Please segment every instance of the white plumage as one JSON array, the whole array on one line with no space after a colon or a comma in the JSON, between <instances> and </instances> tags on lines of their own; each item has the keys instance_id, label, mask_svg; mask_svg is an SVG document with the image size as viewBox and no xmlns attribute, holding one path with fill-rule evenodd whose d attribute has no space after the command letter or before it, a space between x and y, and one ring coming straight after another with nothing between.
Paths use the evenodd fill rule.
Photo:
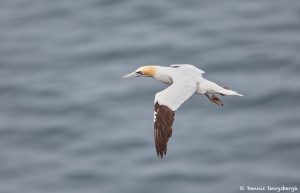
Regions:
<instances>
[{"instance_id":1,"label":"white plumage","mask_svg":"<svg viewBox=\"0 0 300 193\"><path fill-rule=\"evenodd\" d=\"M172 126L174 119L174 112L189 98L195 93L206 96L213 103L223 106L223 102L214 94L227 95L232 95L243 96L235 91L231 90L226 87L222 87L215 83L206 79L202 76L205 72L189 64L173 64L169 67L157 66L144 66L139 68L135 71L123 77L125 78L136 77L152 77L167 84L171 84L170 86L156 94L154 102L155 106L154 119L154 130L156 149L158 156L163 157L166 153L168 140L172 132Z\"/></svg>"},{"instance_id":2,"label":"white plumage","mask_svg":"<svg viewBox=\"0 0 300 193\"><path fill-rule=\"evenodd\" d=\"M172 80L172 84L167 88L163 90L155 95L155 101L159 102L159 104L163 104L167 106L172 110L174 111L179 108L181 104L194 94L197 88L196 79L192 78L193 73L192 73L183 69L169 68L163 69L165 68L158 68L162 71L164 71L164 76L169 76Z\"/></svg>"}]
</instances>

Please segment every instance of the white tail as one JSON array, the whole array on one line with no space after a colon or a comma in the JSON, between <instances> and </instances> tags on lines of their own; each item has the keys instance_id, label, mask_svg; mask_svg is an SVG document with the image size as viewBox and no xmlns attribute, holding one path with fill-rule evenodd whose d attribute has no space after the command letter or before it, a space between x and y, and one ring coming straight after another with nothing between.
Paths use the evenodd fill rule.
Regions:
<instances>
[{"instance_id":1,"label":"white tail","mask_svg":"<svg viewBox=\"0 0 300 193\"><path fill-rule=\"evenodd\" d=\"M243 96L243 95L238 93L235 91L228 89L228 87L226 87L224 88L213 82L205 79L202 80L205 81L206 87L207 90L212 92L213 93L219 93L223 95L232 95Z\"/></svg>"},{"instance_id":2,"label":"white tail","mask_svg":"<svg viewBox=\"0 0 300 193\"><path fill-rule=\"evenodd\" d=\"M221 89L223 90L219 90L218 92L225 95L232 95L243 96L243 95L238 93L235 91L227 89Z\"/></svg>"}]
</instances>

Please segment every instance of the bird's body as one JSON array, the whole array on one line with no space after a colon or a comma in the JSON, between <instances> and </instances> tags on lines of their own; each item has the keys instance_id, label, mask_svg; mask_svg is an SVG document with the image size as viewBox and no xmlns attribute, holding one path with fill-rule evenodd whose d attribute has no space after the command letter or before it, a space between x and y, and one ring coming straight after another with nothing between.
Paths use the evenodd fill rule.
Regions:
<instances>
[{"instance_id":1,"label":"bird's body","mask_svg":"<svg viewBox=\"0 0 300 193\"><path fill-rule=\"evenodd\" d=\"M200 95L204 95L208 97L210 101L223 106L223 102L214 94L227 95L233 95L244 96L225 87L222 87L215 83L206 79L202 76L205 72L189 64L174 64L169 67L157 66L142 66L132 73L125 76L125 78L136 77L152 77L162 82L170 85L169 87L156 94L154 102L155 106L154 117L154 132L156 149L158 156L163 157L166 153L168 140L172 133L172 126L174 119L175 112L181 105L183 103L195 93Z\"/></svg>"}]
</instances>

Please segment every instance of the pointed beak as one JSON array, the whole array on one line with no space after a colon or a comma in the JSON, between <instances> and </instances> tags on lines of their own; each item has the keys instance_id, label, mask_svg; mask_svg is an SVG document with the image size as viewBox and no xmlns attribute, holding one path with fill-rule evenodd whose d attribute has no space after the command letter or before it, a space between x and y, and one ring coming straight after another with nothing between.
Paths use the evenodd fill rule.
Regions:
<instances>
[{"instance_id":1,"label":"pointed beak","mask_svg":"<svg viewBox=\"0 0 300 193\"><path fill-rule=\"evenodd\" d=\"M124 76L123 77L123 78L127 78L138 77L141 75L135 72L133 72Z\"/></svg>"}]
</instances>

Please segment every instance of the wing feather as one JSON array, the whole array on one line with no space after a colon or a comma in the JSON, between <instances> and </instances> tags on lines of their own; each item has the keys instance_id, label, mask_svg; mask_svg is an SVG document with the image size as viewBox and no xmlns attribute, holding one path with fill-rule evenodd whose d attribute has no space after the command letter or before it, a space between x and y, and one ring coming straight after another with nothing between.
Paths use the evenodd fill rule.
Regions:
<instances>
[{"instance_id":1,"label":"wing feather","mask_svg":"<svg viewBox=\"0 0 300 193\"><path fill-rule=\"evenodd\" d=\"M171 109L164 105L160 105L157 101L155 104L155 110L156 114L154 126L154 134L156 150L158 157L162 157L161 158L165 155L166 155L167 149L167 143L172 134L172 127L174 120L175 112L171 110Z\"/></svg>"},{"instance_id":2,"label":"wing feather","mask_svg":"<svg viewBox=\"0 0 300 193\"><path fill-rule=\"evenodd\" d=\"M167 149L167 145L168 141L172 134L172 127L174 120L175 114L175 110L179 108L189 97L193 95L196 89L196 83L185 81L176 81L176 79L173 79L173 84L164 90L156 94L155 98L154 113L154 134L156 150L158 157L162 157L166 155Z\"/></svg>"},{"instance_id":3,"label":"wing feather","mask_svg":"<svg viewBox=\"0 0 300 193\"><path fill-rule=\"evenodd\" d=\"M181 67L191 69L195 71L197 71L201 74L203 74L206 72L190 64L172 64L169 66L173 68L177 68Z\"/></svg>"}]
</instances>

